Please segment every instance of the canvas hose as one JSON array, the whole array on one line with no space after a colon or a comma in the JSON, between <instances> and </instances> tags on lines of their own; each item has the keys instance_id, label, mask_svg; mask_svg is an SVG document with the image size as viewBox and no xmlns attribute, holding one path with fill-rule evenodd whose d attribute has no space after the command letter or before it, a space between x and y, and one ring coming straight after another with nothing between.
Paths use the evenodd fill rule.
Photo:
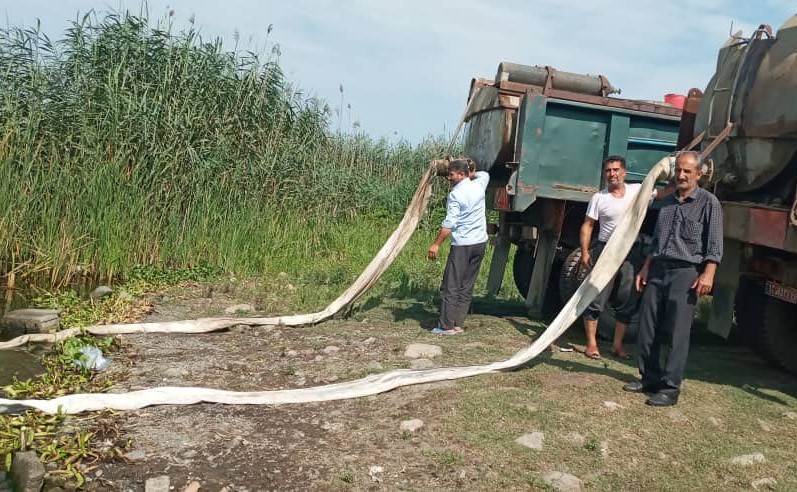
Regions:
<instances>
[{"instance_id":1,"label":"canvas hose","mask_svg":"<svg viewBox=\"0 0 797 492\"><path fill-rule=\"evenodd\" d=\"M519 368L533 359L561 336L613 277L631 248L646 214L649 198L657 180L666 177L671 167L672 157L665 157L656 164L647 175L636 198L616 228L595 266L549 326L532 344L505 360L483 365L438 368L419 370L402 369L372 375L356 380L315 387L267 391L241 392L195 387L159 387L124 393L103 393L71 394L48 400L20 400L0 399L0 413L13 412L36 409L49 414L60 412L70 414L107 409L132 410L154 405L184 405L200 403L270 405L338 400L369 396L410 385L456 379ZM259 318L208 318L182 321L89 326L85 331L94 335L108 335L138 333L206 333L238 325L265 326L293 326L316 323L326 319L353 302L378 280L410 238L423 214L431 193L431 184L437 173L436 165L432 163L425 173L401 222L372 261L350 287L322 311L299 315ZM1 350L32 342L55 342L80 333L79 329L72 328L53 334L37 334L25 335L1 344Z\"/></svg>"}]
</instances>

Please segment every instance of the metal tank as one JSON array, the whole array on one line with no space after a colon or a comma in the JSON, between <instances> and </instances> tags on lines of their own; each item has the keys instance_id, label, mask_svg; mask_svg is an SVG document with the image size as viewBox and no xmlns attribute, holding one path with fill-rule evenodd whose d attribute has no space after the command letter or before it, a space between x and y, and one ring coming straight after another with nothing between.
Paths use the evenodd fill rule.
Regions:
<instances>
[{"instance_id":1,"label":"metal tank","mask_svg":"<svg viewBox=\"0 0 797 492\"><path fill-rule=\"evenodd\" d=\"M694 135L705 132L704 146L722 135L723 130L730 124L730 135L712 154L713 166L711 180L718 188L720 193L732 196L767 188L767 194L760 194L752 201L768 201L774 204L786 202L789 191L783 182L773 183L779 176L794 177L797 151L797 40L797 15L781 26L774 37L768 26L761 25L750 38L733 35L720 50L715 75L710 81L703 96L695 122Z\"/></svg>"}]
</instances>

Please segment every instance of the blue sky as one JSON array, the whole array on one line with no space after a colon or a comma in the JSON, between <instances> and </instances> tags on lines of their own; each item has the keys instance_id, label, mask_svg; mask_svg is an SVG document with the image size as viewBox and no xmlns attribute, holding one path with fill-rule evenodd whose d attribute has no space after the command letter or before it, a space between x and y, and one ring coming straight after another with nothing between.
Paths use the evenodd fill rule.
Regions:
<instances>
[{"instance_id":1,"label":"blue sky","mask_svg":"<svg viewBox=\"0 0 797 492\"><path fill-rule=\"evenodd\" d=\"M747 34L761 22L776 28L797 11L797 0L616 0L609 2L578 0L415 0L393 1L359 0L229 0L222 2L206 0L149 0L148 7L152 18L160 18L171 8L178 27L193 16L204 37L222 37L231 49L237 33L239 47L267 53L278 43L281 63L290 79L308 94L324 98L335 108L340 104L339 86L344 86L344 127L357 120L363 130L376 137L403 138L416 142L429 134L449 133L461 114L472 76L494 77L498 63L505 60L534 65L550 65L565 71L606 75L613 84L623 90L622 97L660 100L665 93L686 93L690 87L704 88L713 72L717 51L727 38L731 27ZM32 25L40 18L46 32L55 38L80 11L120 8L140 11L141 1L49 0L0 0L3 24ZM265 35L269 23L274 25L271 35Z\"/></svg>"}]
</instances>

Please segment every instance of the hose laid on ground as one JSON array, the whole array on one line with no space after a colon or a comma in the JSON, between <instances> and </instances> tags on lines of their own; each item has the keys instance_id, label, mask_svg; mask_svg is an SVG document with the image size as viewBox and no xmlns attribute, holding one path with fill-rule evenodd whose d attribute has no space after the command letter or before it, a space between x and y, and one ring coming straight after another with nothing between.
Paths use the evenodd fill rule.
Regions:
<instances>
[{"instance_id":1,"label":"hose laid on ground","mask_svg":"<svg viewBox=\"0 0 797 492\"><path fill-rule=\"evenodd\" d=\"M629 211L623 216L594 267L548 328L528 347L506 360L485 365L414 370L395 370L351 381L317 387L257 392L240 392L194 387L162 387L124 393L99 393L67 395L50 400L16 400L0 399L0 413L32 408L51 414L61 411L68 414L107 409L128 410L163 404L182 405L204 402L212 403L269 405L337 400L373 395L408 385L463 378L488 373L515 369L527 363L543 351L561 335L609 282L630 250L644 219L655 182L669 173L671 158L666 156L651 169ZM219 318L160 323L95 326L88 329L91 334L105 335L128 333L202 333L240 324L259 325L297 325L317 322L330 316L359 296L378 279L409 239L425 209L430 193L430 186L437 168L432 164L424 176L401 223L371 263L352 286L320 313L272 318ZM40 335L28 335L26 340L33 341Z\"/></svg>"}]
</instances>

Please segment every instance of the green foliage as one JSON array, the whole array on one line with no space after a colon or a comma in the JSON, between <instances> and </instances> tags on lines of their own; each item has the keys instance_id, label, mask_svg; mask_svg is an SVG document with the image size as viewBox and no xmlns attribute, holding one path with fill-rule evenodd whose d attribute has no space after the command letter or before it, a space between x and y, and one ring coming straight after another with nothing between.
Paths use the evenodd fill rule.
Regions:
<instances>
[{"instance_id":1,"label":"green foliage","mask_svg":"<svg viewBox=\"0 0 797 492\"><path fill-rule=\"evenodd\" d=\"M5 204L0 221L0 272L48 271L54 283L83 272L108 277L129 273L132 265L167 265L175 270L199 273L197 265L214 265L243 274L265 272L267 263L289 260L294 254L313 251L323 244L323 233L330 225L371 215L394 222L403 211L428 160L443 155L444 140L431 138L418 146L372 139L363 134L333 131L333 113L323 101L307 97L283 76L275 51L264 58L251 52L226 52L219 40L202 39L193 27L176 33L167 22L152 23L148 18L123 13L89 14L72 23L57 42L49 39L38 29L14 27L0 31L0 201ZM169 282L175 278L139 270L131 274ZM294 243L298 234L304 243Z\"/></svg>"}]
</instances>

